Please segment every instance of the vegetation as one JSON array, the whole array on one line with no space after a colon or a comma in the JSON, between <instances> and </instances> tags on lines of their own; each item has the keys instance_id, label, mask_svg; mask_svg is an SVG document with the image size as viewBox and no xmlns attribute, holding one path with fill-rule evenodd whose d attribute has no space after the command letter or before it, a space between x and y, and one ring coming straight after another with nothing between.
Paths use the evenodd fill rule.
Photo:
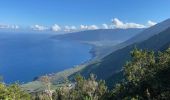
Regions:
<instances>
[{"instance_id":1,"label":"vegetation","mask_svg":"<svg viewBox=\"0 0 170 100\"><path fill-rule=\"evenodd\" d=\"M81 75L77 75L75 79L76 81L75 87L74 85L71 90L70 88L69 90L69 87L64 87L58 90L57 91L58 95L58 99L61 100L98 100L102 98L103 98L104 95L107 91L107 86L106 88L105 83L106 82L102 81L97 82L96 79L95 75L91 74L89 79L85 80Z\"/></svg>"},{"instance_id":2,"label":"vegetation","mask_svg":"<svg viewBox=\"0 0 170 100\"><path fill-rule=\"evenodd\" d=\"M114 89L110 92L110 98L108 99L115 100L169 100L170 98L170 77L169 79L170 71L170 49L169 49L164 52L159 52L155 54L154 52L150 51L144 51L136 49L132 52L131 51L132 60L125 65L124 70L124 77L125 77L122 82L122 83L116 85Z\"/></svg>"},{"instance_id":3,"label":"vegetation","mask_svg":"<svg viewBox=\"0 0 170 100\"><path fill-rule=\"evenodd\" d=\"M48 84L50 84L49 81L45 81L49 79L47 76L43 79L46 80L43 82L47 85L47 89L45 91L34 94L32 98L36 100L101 100L103 98L104 100L104 94L107 93L107 88L104 81L101 81L97 82L96 80L96 76L93 74L92 73L88 79L86 79L80 75L78 75L75 77L75 81L74 83L70 83L69 81L65 83L65 85L55 90L50 89ZM51 93L50 95L48 94Z\"/></svg>"},{"instance_id":4,"label":"vegetation","mask_svg":"<svg viewBox=\"0 0 170 100\"><path fill-rule=\"evenodd\" d=\"M12 84L8 86L2 83L0 83L0 100L30 100L30 95L24 91L23 91L19 85L20 84Z\"/></svg>"}]
</instances>

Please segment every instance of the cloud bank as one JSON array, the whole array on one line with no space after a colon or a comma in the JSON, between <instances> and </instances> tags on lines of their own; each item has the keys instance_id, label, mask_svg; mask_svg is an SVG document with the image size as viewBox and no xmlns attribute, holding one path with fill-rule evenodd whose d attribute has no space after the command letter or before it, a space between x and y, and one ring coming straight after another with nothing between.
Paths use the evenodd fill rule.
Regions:
<instances>
[{"instance_id":1,"label":"cloud bank","mask_svg":"<svg viewBox=\"0 0 170 100\"><path fill-rule=\"evenodd\" d=\"M65 33L66 32L76 31L77 30L76 26L65 26L64 29Z\"/></svg>"},{"instance_id":2,"label":"cloud bank","mask_svg":"<svg viewBox=\"0 0 170 100\"><path fill-rule=\"evenodd\" d=\"M157 23L150 20L145 24L147 25L144 25L132 22L124 22L118 19L119 18L114 18L113 20L112 18L112 23L110 24L104 24L106 23L99 25L101 26L94 25L96 24L90 25L83 25L83 24L78 27L77 27L73 25L69 26L67 25L63 27L62 27L57 24L52 25L50 29L52 30L50 31L57 32L61 31L64 32L71 32L85 30L89 30L104 29L117 29L115 28L121 29L136 28L147 28L152 26L156 24L157 24ZM37 25L32 26L32 29L35 30L42 31L47 30L50 28L40 25L37 24ZM7 26L0 26L1 27L9 27ZM17 26L12 26L15 28L17 28Z\"/></svg>"},{"instance_id":3,"label":"cloud bank","mask_svg":"<svg viewBox=\"0 0 170 100\"><path fill-rule=\"evenodd\" d=\"M146 28L146 26L141 24L133 23L125 23L121 21L117 18L113 18L115 19L112 19L112 22L115 28L127 29L130 28Z\"/></svg>"},{"instance_id":4,"label":"cloud bank","mask_svg":"<svg viewBox=\"0 0 170 100\"><path fill-rule=\"evenodd\" d=\"M19 26L17 25L12 25L0 24L0 29L19 29Z\"/></svg>"},{"instance_id":5,"label":"cloud bank","mask_svg":"<svg viewBox=\"0 0 170 100\"><path fill-rule=\"evenodd\" d=\"M31 29L38 31L43 31L48 29L48 27L40 25L35 25L30 27L33 28Z\"/></svg>"},{"instance_id":6,"label":"cloud bank","mask_svg":"<svg viewBox=\"0 0 170 100\"><path fill-rule=\"evenodd\" d=\"M100 28L96 25L88 25L90 26L86 25L80 25L80 30L95 30Z\"/></svg>"},{"instance_id":7,"label":"cloud bank","mask_svg":"<svg viewBox=\"0 0 170 100\"><path fill-rule=\"evenodd\" d=\"M140 24L132 22L124 22L121 20L117 18L113 18L110 23L111 24L102 23L104 24L98 25L93 24L91 25L86 25L82 24L79 26L71 25L61 26L57 24L56 24L49 26L45 26L37 24L34 25L30 27L32 30L39 31L46 31L61 32L72 32L84 30L90 30L105 29L117 29L115 28L121 29L136 28L146 28L156 25L157 23L153 21L149 20L148 20L146 24ZM17 25L16 25L0 24L0 29L18 29L21 28Z\"/></svg>"},{"instance_id":8,"label":"cloud bank","mask_svg":"<svg viewBox=\"0 0 170 100\"><path fill-rule=\"evenodd\" d=\"M145 28L150 27L157 24L157 23L149 20L146 25L139 24L131 22L129 23L125 23L117 18L113 18L115 19L112 19L113 27L116 28L124 29L133 28Z\"/></svg>"}]
</instances>

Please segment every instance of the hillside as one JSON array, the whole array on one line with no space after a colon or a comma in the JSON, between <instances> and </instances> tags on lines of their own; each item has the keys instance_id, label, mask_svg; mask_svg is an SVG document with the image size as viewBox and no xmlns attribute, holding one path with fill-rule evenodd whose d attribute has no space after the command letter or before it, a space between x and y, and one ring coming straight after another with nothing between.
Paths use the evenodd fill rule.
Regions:
<instances>
[{"instance_id":1,"label":"hillside","mask_svg":"<svg viewBox=\"0 0 170 100\"><path fill-rule=\"evenodd\" d=\"M80 72L83 76L87 76L91 73L93 73L97 75L99 79L106 79L110 77L114 74L115 74L121 70L123 65L129 60L130 56L129 52L131 51L136 47L140 49L143 49L156 51L161 50L169 45L170 41L169 36L170 38L170 28L169 28L164 31L159 33L160 34L155 35L148 39L144 41L139 43L135 43L124 48L114 52L104 58L100 61L92 64L88 66Z\"/></svg>"}]
</instances>

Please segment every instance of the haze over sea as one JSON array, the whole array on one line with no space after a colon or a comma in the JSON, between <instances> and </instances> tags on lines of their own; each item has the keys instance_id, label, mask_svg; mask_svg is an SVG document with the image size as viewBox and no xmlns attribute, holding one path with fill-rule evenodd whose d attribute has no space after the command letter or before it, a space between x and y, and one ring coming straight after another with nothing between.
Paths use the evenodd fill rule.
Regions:
<instances>
[{"instance_id":1,"label":"haze over sea","mask_svg":"<svg viewBox=\"0 0 170 100\"><path fill-rule=\"evenodd\" d=\"M71 41L61 41L50 38L55 34L45 34L25 33L5 33L1 32L0 43L0 72L3 77L5 82L9 83L17 81L22 82L27 82L31 81L36 77L42 75L61 71L65 69L69 68L82 63L90 59L91 57L91 53L90 55L89 51L91 48L91 46Z\"/></svg>"}]
</instances>

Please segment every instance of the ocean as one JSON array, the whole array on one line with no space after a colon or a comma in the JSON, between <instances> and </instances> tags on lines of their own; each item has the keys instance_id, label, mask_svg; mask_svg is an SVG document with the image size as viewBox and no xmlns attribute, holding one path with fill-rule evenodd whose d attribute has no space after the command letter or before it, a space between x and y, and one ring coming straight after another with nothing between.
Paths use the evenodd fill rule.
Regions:
<instances>
[{"instance_id":1,"label":"ocean","mask_svg":"<svg viewBox=\"0 0 170 100\"><path fill-rule=\"evenodd\" d=\"M3 78L4 82L8 83L19 82L27 82L32 81L35 77L47 74L54 73L70 68L74 66L82 63L90 59L91 59L92 55L89 52L92 46L72 41L57 40L50 38L55 35L54 34L50 34L31 33L2 33L1 31L0 36L0 75L4 77Z\"/></svg>"}]
</instances>

